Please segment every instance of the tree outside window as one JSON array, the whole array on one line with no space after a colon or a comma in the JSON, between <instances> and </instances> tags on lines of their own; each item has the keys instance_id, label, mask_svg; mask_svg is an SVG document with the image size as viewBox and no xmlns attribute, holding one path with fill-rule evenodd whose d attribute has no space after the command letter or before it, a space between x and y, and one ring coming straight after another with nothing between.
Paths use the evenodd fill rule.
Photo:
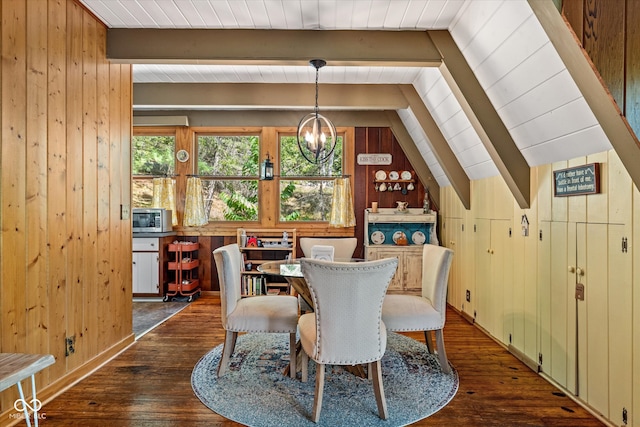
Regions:
<instances>
[{"instance_id":1,"label":"tree outside window","mask_svg":"<svg viewBox=\"0 0 640 427\"><path fill-rule=\"evenodd\" d=\"M153 177L172 175L175 170L175 135L134 135L132 141L132 206L142 208L151 207L153 192Z\"/></svg>"},{"instance_id":2,"label":"tree outside window","mask_svg":"<svg viewBox=\"0 0 640 427\"><path fill-rule=\"evenodd\" d=\"M334 180L343 175L343 147L344 135L339 134L334 152L327 162L320 164L314 164L307 162L299 151L295 134L280 134L279 138L280 146L280 221L329 221Z\"/></svg>"},{"instance_id":3,"label":"tree outside window","mask_svg":"<svg viewBox=\"0 0 640 427\"><path fill-rule=\"evenodd\" d=\"M258 221L258 209L259 135L229 135L197 134L197 172L202 180L205 204L205 211L209 213L209 221Z\"/></svg>"}]
</instances>

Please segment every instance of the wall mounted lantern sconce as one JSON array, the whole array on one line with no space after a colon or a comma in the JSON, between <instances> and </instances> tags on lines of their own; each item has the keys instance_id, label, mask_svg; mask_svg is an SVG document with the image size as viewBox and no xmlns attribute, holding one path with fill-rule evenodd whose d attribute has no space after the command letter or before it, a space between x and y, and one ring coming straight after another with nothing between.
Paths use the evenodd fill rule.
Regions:
<instances>
[{"instance_id":1,"label":"wall mounted lantern sconce","mask_svg":"<svg viewBox=\"0 0 640 427\"><path fill-rule=\"evenodd\" d=\"M267 156L265 160L261 163L260 174L260 179L263 180L273 180L274 178L274 167L273 163L270 158L269 153L267 153Z\"/></svg>"}]
</instances>

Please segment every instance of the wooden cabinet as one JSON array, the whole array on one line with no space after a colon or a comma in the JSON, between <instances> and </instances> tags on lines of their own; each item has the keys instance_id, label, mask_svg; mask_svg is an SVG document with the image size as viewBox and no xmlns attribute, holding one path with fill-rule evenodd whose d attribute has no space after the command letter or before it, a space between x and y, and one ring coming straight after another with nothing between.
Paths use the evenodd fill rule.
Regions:
<instances>
[{"instance_id":1,"label":"wooden cabinet","mask_svg":"<svg viewBox=\"0 0 640 427\"><path fill-rule=\"evenodd\" d=\"M134 236L132 240L132 289L133 297L162 297L168 280L166 268L167 252L166 248L169 242L175 238L175 234L159 236L155 236L151 233L145 233L141 236Z\"/></svg>"},{"instance_id":2,"label":"wooden cabinet","mask_svg":"<svg viewBox=\"0 0 640 427\"><path fill-rule=\"evenodd\" d=\"M407 293L420 295L422 286L422 260L423 244L429 244L431 233L436 221L436 215L432 213L425 214L421 209L409 209L404 213L400 213L396 209L382 208L376 213L371 212L369 208L365 210L365 259L370 260L398 257L398 268L388 288L388 293ZM402 245L396 243L402 243L402 235L406 236L407 244Z\"/></svg>"},{"instance_id":3,"label":"wooden cabinet","mask_svg":"<svg viewBox=\"0 0 640 427\"><path fill-rule=\"evenodd\" d=\"M398 268L388 288L388 293L409 293L418 295L421 293L422 279L422 256L423 250L422 245L418 245L402 247L399 246L395 247L387 245L389 247L366 247L366 260L374 260L386 258L398 258Z\"/></svg>"},{"instance_id":4,"label":"wooden cabinet","mask_svg":"<svg viewBox=\"0 0 640 427\"><path fill-rule=\"evenodd\" d=\"M283 277L280 281L277 276L267 276L259 272L257 268L260 264L269 261L295 258L297 237L296 229L237 228L237 242L243 255L244 267L242 274L242 296L253 296L269 294L290 294L290 286Z\"/></svg>"},{"instance_id":5,"label":"wooden cabinet","mask_svg":"<svg viewBox=\"0 0 640 427\"><path fill-rule=\"evenodd\" d=\"M200 245L196 242L176 242L168 245L168 251L172 259L168 263L168 269L172 279L168 284L168 289L165 295L164 300L183 298L190 302L199 296L201 290L198 277L198 268L200 264L197 253Z\"/></svg>"}]
</instances>

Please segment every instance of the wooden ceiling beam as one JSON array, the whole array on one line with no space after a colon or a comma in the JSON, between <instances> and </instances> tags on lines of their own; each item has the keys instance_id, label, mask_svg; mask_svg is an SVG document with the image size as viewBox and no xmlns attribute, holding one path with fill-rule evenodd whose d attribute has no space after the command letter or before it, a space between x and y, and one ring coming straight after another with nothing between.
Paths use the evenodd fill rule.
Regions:
<instances>
[{"instance_id":1,"label":"wooden ceiling beam","mask_svg":"<svg viewBox=\"0 0 640 427\"><path fill-rule=\"evenodd\" d=\"M433 152L435 156L464 206L467 210L471 209L470 181L441 131L414 87L410 85L402 85L400 87L408 102L409 106L425 133L430 143Z\"/></svg>"},{"instance_id":2,"label":"wooden ceiling beam","mask_svg":"<svg viewBox=\"0 0 640 427\"><path fill-rule=\"evenodd\" d=\"M440 69L444 77L479 137L502 176L521 209L529 208L531 199L530 168L525 159L466 60L449 32L445 30L428 31L429 35L442 54L444 59Z\"/></svg>"},{"instance_id":3,"label":"wooden ceiling beam","mask_svg":"<svg viewBox=\"0 0 640 427\"><path fill-rule=\"evenodd\" d=\"M213 110L232 109L313 109L315 101L315 84L223 83L135 83L133 90L133 109L208 109ZM393 110L407 108L407 102L397 84L322 84L319 89L319 102L321 112L328 109L365 110Z\"/></svg>"},{"instance_id":4,"label":"wooden ceiling beam","mask_svg":"<svg viewBox=\"0 0 640 427\"><path fill-rule=\"evenodd\" d=\"M343 66L439 66L441 62L440 54L424 31L325 31L306 30L182 29L137 29L111 28L107 31L107 57L111 62L120 63L244 64L250 65L308 65L309 59L324 58L330 65Z\"/></svg>"}]
</instances>

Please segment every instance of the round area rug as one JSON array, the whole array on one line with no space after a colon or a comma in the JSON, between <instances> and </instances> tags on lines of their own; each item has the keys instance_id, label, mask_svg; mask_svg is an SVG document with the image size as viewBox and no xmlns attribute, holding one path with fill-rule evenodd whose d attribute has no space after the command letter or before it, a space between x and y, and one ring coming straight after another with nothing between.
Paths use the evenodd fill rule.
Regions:
<instances>
[{"instance_id":1,"label":"round area rug","mask_svg":"<svg viewBox=\"0 0 640 427\"><path fill-rule=\"evenodd\" d=\"M386 352L382 360L383 383L389 415L389 420L383 421L379 417L371 381L357 377L337 366L326 366L324 393L320 420L317 424L310 421L314 398L315 378L315 362L309 361L309 382L301 383L299 372L296 380L282 374L288 363L288 334L246 334L239 337L229 368L222 378L217 378L216 373L223 346L219 345L200 359L193 371L191 381L196 396L210 409L226 418L250 426L298 427L303 426L384 426L388 427L403 426L427 417L444 407L454 396L458 389L458 375L454 368L450 374L442 374L437 356L429 354L424 344L399 334L389 332Z\"/></svg>"}]
</instances>

